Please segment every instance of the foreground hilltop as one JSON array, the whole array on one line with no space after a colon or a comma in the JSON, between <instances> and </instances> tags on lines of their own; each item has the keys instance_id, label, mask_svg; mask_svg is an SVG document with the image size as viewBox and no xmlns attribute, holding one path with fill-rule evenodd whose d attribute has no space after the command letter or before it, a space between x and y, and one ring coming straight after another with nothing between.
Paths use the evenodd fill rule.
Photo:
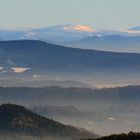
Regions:
<instances>
[{"instance_id":1,"label":"foreground hilltop","mask_svg":"<svg viewBox=\"0 0 140 140\"><path fill-rule=\"evenodd\" d=\"M97 139L87 139L90 140L139 140L140 138L140 133L130 132L127 134L123 133L121 134L117 134L119 135L115 134L108 136Z\"/></svg>"},{"instance_id":2,"label":"foreground hilltop","mask_svg":"<svg viewBox=\"0 0 140 140\"><path fill-rule=\"evenodd\" d=\"M22 106L10 104L4 104L0 106L0 133L1 135L6 134L12 134L19 135L17 134L23 135L23 134L25 135L47 137L52 137L52 139L63 139L61 138L70 139L89 138L91 137L94 138L98 136L94 134L83 129L76 128L72 126L68 125L65 125L47 118L41 116L29 110Z\"/></svg>"}]
</instances>

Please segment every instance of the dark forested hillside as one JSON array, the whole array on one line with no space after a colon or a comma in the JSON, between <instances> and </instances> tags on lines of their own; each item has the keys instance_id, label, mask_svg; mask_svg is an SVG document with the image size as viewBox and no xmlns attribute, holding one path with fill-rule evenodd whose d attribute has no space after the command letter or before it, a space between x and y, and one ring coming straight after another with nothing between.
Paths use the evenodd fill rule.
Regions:
<instances>
[{"instance_id":1,"label":"dark forested hillside","mask_svg":"<svg viewBox=\"0 0 140 140\"><path fill-rule=\"evenodd\" d=\"M83 138L96 137L98 136L94 134L83 129L79 129L71 126L62 124L58 122L48 119L30 111L25 108L21 106L9 104L4 104L0 106L0 134L7 134L11 133L18 134L23 134L35 136L46 136L56 138L72 138L70 139Z\"/></svg>"},{"instance_id":2,"label":"dark forested hillside","mask_svg":"<svg viewBox=\"0 0 140 140\"><path fill-rule=\"evenodd\" d=\"M86 139L89 140L140 140L140 133L130 132L127 134L124 133L120 134L115 134L108 136L97 139Z\"/></svg>"}]
</instances>

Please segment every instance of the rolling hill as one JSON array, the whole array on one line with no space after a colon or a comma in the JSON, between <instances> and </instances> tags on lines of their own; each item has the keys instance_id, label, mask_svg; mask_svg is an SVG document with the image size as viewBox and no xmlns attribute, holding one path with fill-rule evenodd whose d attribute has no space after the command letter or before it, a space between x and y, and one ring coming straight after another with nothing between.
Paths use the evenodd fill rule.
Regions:
<instances>
[{"instance_id":1,"label":"rolling hill","mask_svg":"<svg viewBox=\"0 0 140 140\"><path fill-rule=\"evenodd\" d=\"M115 134L114 134L100 138L96 139L87 139L90 140L133 140L140 139L140 133L139 132L135 132L131 131L130 132L126 134L127 133Z\"/></svg>"},{"instance_id":2,"label":"rolling hill","mask_svg":"<svg viewBox=\"0 0 140 140\"><path fill-rule=\"evenodd\" d=\"M140 69L140 54L132 53L122 53L108 52L92 50L85 50L73 48L69 48L57 45L46 43L41 41L25 40L20 41L0 41L0 77L22 77L32 78L35 76L40 76L42 75L48 79L54 79L54 80L58 79L77 81L84 81L85 83L89 83L93 85L98 84L111 84L115 83L120 84L132 84L136 82L139 77ZM121 83L120 81L125 81Z\"/></svg>"},{"instance_id":3,"label":"rolling hill","mask_svg":"<svg viewBox=\"0 0 140 140\"><path fill-rule=\"evenodd\" d=\"M47 118L41 116L28 110L22 106L10 104L4 104L0 106L0 134L13 134L17 135L21 134L35 136L47 137L51 137L55 139L70 139L89 138L90 136L94 138L98 136L94 134L83 129L79 129L69 125L65 125Z\"/></svg>"}]
</instances>

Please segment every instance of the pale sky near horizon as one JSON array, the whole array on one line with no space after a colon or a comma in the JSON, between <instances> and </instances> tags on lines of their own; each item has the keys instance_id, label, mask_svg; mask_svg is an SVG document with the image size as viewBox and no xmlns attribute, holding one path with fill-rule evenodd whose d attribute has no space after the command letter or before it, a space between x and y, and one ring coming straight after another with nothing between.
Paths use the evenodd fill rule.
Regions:
<instances>
[{"instance_id":1,"label":"pale sky near horizon","mask_svg":"<svg viewBox=\"0 0 140 140\"><path fill-rule=\"evenodd\" d=\"M5 28L37 28L50 26L54 25L65 24L77 24L88 25L94 28L104 29L119 30L127 29L127 28L140 25L140 0L0 0L0 29Z\"/></svg>"}]
</instances>

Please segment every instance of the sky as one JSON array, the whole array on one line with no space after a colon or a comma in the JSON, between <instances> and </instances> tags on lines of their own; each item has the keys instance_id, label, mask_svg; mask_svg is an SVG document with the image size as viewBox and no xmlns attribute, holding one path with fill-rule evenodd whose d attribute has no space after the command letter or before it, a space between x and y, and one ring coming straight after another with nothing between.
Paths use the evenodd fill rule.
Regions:
<instances>
[{"instance_id":1,"label":"sky","mask_svg":"<svg viewBox=\"0 0 140 140\"><path fill-rule=\"evenodd\" d=\"M121 30L140 25L140 0L0 0L0 27L1 29L6 28L38 28L45 27L62 24L75 24L88 25L94 28L100 29Z\"/></svg>"}]
</instances>

